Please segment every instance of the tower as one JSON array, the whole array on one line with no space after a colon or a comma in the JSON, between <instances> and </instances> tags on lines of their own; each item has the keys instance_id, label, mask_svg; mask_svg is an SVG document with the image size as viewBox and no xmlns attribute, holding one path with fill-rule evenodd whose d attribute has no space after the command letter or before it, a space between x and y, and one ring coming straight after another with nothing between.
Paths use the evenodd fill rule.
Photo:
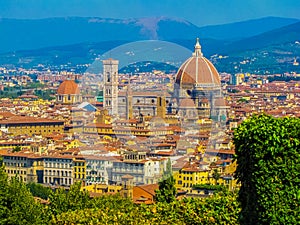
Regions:
<instances>
[{"instance_id":1,"label":"tower","mask_svg":"<svg viewBox=\"0 0 300 225\"><path fill-rule=\"evenodd\" d=\"M166 116L166 101L165 96L158 96L157 99L157 116L164 119Z\"/></svg>"},{"instance_id":2,"label":"tower","mask_svg":"<svg viewBox=\"0 0 300 225\"><path fill-rule=\"evenodd\" d=\"M128 120L133 118L133 114L132 101L132 94L133 96L130 82L130 76L129 78L126 94L126 119Z\"/></svg>"},{"instance_id":3,"label":"tower","mask_svg":"<svg viewBox=\"0 0 300 225\"><path fill-rule=\"evenodd\" d=\"M104 74L103 80L104 84L103 93L104 98L103 99L103 106L108 110L109 114L114 116L118 116L118 65L119 61L109 58L111 59L103 60L103 76Z\"/></svg>"}]
</instances>

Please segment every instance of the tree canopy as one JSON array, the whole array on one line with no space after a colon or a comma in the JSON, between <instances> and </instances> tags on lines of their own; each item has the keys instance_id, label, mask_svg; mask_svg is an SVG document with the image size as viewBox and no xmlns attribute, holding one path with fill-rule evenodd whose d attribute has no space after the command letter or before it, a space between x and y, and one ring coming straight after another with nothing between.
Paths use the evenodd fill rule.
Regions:
<instances>
[{"instance_id":1,"label":"tree canopy","mask_svg":"<svg viewBox=\"0 0 300 225\"><path fill-rule=\"evenodd\" d=\"M242 123L234 132L234 140L237 164L236 177L241 183L241 187L239 193L239 199L242 209L240 216L241 224L297 224L299 221L300 209L299 205L300 199L300 192L299 188L300 182L300 119L296 118L276 118L266 115L255 115Z\"/></svg>"},{"instance_id":2,"label":"tree canopy","mask_svg":"<svg viewBox=\"0 0 300 225\"><path fill-rule=\"evenodd\" d=\"M157 202L164 202L169 203L176 200L176 193L175 180L173 176L170 176L166 178L159 182L159 190L156 190L156 195L155 197Z\"/></svg>"}]
</instances>

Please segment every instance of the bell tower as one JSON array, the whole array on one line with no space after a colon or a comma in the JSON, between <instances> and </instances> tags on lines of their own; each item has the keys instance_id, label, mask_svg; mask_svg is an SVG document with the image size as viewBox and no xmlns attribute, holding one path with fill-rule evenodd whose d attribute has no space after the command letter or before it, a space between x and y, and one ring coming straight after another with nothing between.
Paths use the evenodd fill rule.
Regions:
<instances>
[{"instance_id":1,"label":"bell tower","mask_svg":"<svg viewBox=\"0 0 300 225\"><path fill-rule=\"evenodd\" d=\"M126 119L128 120L133 118L133 114L132 101L133 96L130 82L130 76L129 78L126 94Z\"/></svg>"},{"instance_id":2,"label":"bell tower","mask_svg":"<svg viewBox=\"0 0 300 225\"><path fill-rule=\"evenodd\" d=\"M163 119L165 119L166 115L166 101L165 96L158 96L157 99L157 116Z\"/></svg>"},{"instance_id":3,"label":"bell tower","mask_svg":"<svg viewBox=\"0 0 300 225\"><path fill-rule=\"evenodd\" d=\"M119 60L109 59L101 61L103 62L103 79L104 84L103 93L103 104L104 108L108 110L109 114L116 117L118 116L118 66Z\"/></svg>"}]
</instances>

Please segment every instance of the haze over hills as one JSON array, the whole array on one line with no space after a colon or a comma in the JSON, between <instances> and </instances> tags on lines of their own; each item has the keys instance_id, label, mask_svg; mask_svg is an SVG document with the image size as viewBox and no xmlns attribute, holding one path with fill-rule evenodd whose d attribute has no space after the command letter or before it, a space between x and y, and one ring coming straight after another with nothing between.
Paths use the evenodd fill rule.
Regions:
<instances>
[{"instance_id":1,"label":"haze over hills","mask_svg":"<svg viewBox=\"0 0 300 225\"><path fill-rule=\"evenodd\" d=\"M274 17L270 17L236 23L227 24L215 26L198 27L188 21L181 19L164 17L160 17L133 19L117 19L97 18L67 17L65 18L55 18L28 20L30 19L0 19L0 33L2 34L0 38L0 53L22 50L38 49L39 48L75 44L85 42L92 42L113 41L118 40L131 41L155 39L162 40L172 40L176 39L187 40L193 40L197 37L204 39L234 40L249 37L274 29L279 28L299 21L294 19Z\"/></svg>"},{"instance_id":2,"label":"haze over hills","mask_svg":"<svg viewBox=\"0 0 300 225\"><path fill-rule=\"evenodd\" d=\"M277 45L290 42L300 41L300 22L296 22L296 23L289 25L276 29L251 37L240 40L237 41L224 46L224 51L228 52L241 51L263 48L272 45Z\"/></svg>"},{"instance_id":3,"label":"haze over hills","mask_svg":"<svg viewBox=\"0 0 300 225\"><path fill-rule=\"evenodd\" d=\"M1 37L0 48L0 65L14 65L30 67L40 64L53 65L73 64L71 65L91 63L99 56L113 48L129 42L155 39L169 41L185 47L192 51L195 43L195 37L200 37L203 53L208 58L213 55L229 55L225 60L215 60L216 65L221 71L230 72L238 72L240 67L235 65L239 61L255 57L256 61L242 66L244 70L255 71L255 66L266 69L273 66L277 69L272 72L281 72L292 68L291 60L300 55L299 45L294 43L300 39L300 20L274 17L270 17L236 23L204 27L200 28L184 20L164 17L120 20L114 19L84 18L72 17L70 18L54 18L38 20L25 20L1 19L0 26ZM257 52L263 54L268 51L272 56L272 60L264 60ZM288 67L282 66L278 62L284 63L289 62ZM11 53L2 53L9 50ZM264 67L264 62L269 64ZM17 49L27 49L20 51Z\"/></svg>"},{"instance_id":4,"label":"haze over hills","mask_svg":"<svg viewBox=\"0 0 300 225\"><path fill-rule=\"evenodd\" d=\"M218 25L202 27L200 28L200 32L201 36L204 36L208 38L219 39L221 40L226 39L226 40L230 39L234 40L241 39L253 36L282 27L295 23L300 21L297 19L288 18L274 17L266 17L264 18L256 19L244 21L233 23Z\"/></svg>"}]
</instances>

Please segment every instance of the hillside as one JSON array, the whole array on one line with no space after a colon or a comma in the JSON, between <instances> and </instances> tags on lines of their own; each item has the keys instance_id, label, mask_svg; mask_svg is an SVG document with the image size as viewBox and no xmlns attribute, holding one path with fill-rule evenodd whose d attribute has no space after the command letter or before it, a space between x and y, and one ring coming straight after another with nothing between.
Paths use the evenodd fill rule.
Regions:
<instances>
[{"instance_id":1,"label":"hillside","mask_svg":"<svg viewBox=\"0 0 300 225\"><path fill-rule=\"evenodd\" d=\"M266 17L264 18L244 21L233 23L218 25L202 27L200 29L200 36L204 36L207 38L220 39L220 40L224 39L233 40L241 39L253 36L282 27L295 23L300 21L297 19L288 18L272 17Z\"/></svg>"},{"instance_id":2,"label":"hillside","mask_svg":"<svg viewBox=\"0 0 300 225\"><path fill-rule=\"evenodd\" d=\"M299 63L300 47L299 42L289 42L275 45L270 45L266 47L255 49L256 50L241 51L227 55L227 56L222 58L214 57L211 59L214 64L219 72L238 73L242 72L246 73L263 74L281 74L287 72L293 72L300 73L300 66L293 65L295 57Z\"/></svg>"},{"instance_id":3,"label":"hillside","mask_svg":"<svg viewBox=\"0 0 300 225\"><path fill-rule=\"evenodd\" d=\"M129 19L119 19L99 18L67 17L65 18L53 18L29 20L30 19L6 19L4 18L0 20L0 53L22 50L38 49L47 47L69 45L80 43L97 42L121 40L126 41L148 40L155 39L161 40L188 39L194 40L197 36L203 39L238 39L248 37L290 24L298 21L294 19L272 17L215 26L199 27L185 20L176 18L160 17Z\"/></svg>"},{"instance_id":4,"label":"hillside","mask_svg":"<svg viewBox=\"0 0 300 225\"><path fill-rule=\"evenodd\" d=\"M250 50L262 48L264 48L271 45L277 45L291 42L300 41L300 22L298 22L293 24L276 29L251 37L240 40L229 44L224 46L224 52L232 52Z\"/></svg>"},{"instance_id":5,"label":"hillside","mask_svg":"<svg viewBox=\"0 0 300 225\"><path fill-rule=\"evenodd\" d=\"M76 36L70 40L61 36L56 38L57 43L60 41L78 41L79 43L73 44L52 46L30 50L15 51L13 52L0 54L0 65L5 66L17 66L28 68L36 66L40 64L56 68L66 65L73 68L83 64L89 64L114 48L120 46L110 57L120 58L122 62L135 60L136 62L147 61L155 61L155 69L163 61L162 56L172 65L180 65L183 59L187 58L190 54L188 50L193 51L195 40L194 36L198 36L199 28L186 21L166 18L159 18L155 20L149 18L139 20L138 25L136 20L129 20L124 24L124 20L111 20L112 25L105 28L111 30L116 26L129 26L141 35L135 37L133 33L123 30L116 34L116 38L126 33L128 40L123 37L119 40L101 41L97 41L97 32L91 30L99 25L98 29L104 29L108 21L93 20L87 27L91 26L90 33L83 33L80 37ZM300 38L300 22L282 27L240 40L220 40L209 38L200 38L201 43L204 56L212 60L220 72L227 72L231 73L240 72L263 73L281 73L294 71L300 73L300 68L293 65L293 59L300 56L300 50L298 42ZM129 40L142 37L164 39L166 40L157 43L150 40L145 42ZM53 21L57 21L63 20L63 23L70 23L65 19L55 19L51 22L48 22L57 28L63 29L62 25L53 25ZM80 20L83 26L86 21L82 18L71 19L74 26ZM29 45L43 45L44 39L37 43L28 40ZM110 32L105 32L101 38L113 38ZM93 41L85 41L79 42L79 39L86 39ZM22 42L18 44L27 42L25 37ZM83 72L86 68L82 68L79 72ZM68 26L65 30L72 29ZM185 34L191 34L192 38ZM54 43L49 40L48 44ZM54 29L49 26L49 30ZM91 32L96 32L93 36ZM0 46L5 44L0 42ZM165 67L161 66L162 71ZM137 29L138 26L143 29ZM221 55L226 57L219 57Z\"/></svg>"}]
</instances>

